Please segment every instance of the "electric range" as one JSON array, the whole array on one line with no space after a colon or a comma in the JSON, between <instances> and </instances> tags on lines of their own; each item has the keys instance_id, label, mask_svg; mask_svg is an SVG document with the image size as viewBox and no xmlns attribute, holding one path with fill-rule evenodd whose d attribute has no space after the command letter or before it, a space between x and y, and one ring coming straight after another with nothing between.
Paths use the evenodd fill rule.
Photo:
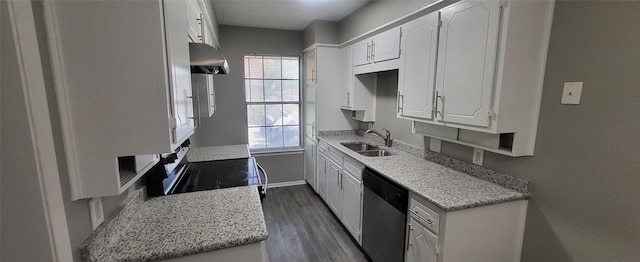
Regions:
<instances>
[{"instance_id":1,"label":"electric range","mask_svg":"<svg viewBox=\"0 0 640 262\"><path fill-rule=\"evenodd\" d=\"M186 193L207 190L213 190L222 188L257 185L262 200L266 197L266 172L257 163L254 157L235 159L195 162L188 162L185 156L189 149L188 147L182 147L174 153L161 155L161 160L147 175L147 194L151 197L174 194ZM263 182L261 175L265 177L265 185Z\"/></svg>"}]
</instances>

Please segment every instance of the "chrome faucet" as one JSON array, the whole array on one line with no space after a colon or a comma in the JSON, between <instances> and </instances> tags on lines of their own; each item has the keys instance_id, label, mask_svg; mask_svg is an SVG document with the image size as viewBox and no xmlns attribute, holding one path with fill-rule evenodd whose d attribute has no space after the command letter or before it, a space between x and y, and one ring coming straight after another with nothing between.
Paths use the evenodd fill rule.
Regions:
<instances>
[{"instance_id":1,"label":"chrome faucet","mask_svg":"<svg viewBox=\"0 0 640 262\"><path fill-rule=\"evenodd\" d=\"M393 140L391 137L391 133L388 129L382 128L382 130L386 131L386 135L383 135L379 132L371 128L371 129L366 130L365 133L373 133L381 137L385 142L385 146L387 147L391 147L392 145Z\"/></svg>"}]
</instances>

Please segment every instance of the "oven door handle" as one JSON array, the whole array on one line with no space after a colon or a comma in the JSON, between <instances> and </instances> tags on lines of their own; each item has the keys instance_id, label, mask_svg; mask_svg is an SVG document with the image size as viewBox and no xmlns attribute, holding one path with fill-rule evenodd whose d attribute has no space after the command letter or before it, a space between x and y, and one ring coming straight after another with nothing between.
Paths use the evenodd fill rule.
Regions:
<instances>
[{"instance_id":1,"label":"oven door handle","mask_svg":"<svg viewBox=\"0 0 640 262\"><path fill-rule=\"evenodd\" d=\"M266 196L268 183L268 177L267 173L264 169L260 164L256 163L257 166L259 170L259 174L260 173L264 175L264 179L263 190L262 190L264 195Z\"/></svg>"}]
</instances>

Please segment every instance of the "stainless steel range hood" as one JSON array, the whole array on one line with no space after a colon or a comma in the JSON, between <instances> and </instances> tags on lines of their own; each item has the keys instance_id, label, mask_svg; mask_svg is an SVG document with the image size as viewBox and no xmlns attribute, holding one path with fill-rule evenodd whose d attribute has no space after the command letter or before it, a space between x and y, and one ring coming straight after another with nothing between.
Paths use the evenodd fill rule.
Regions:
<instances>
[{"instance_id":1,"label":"stainless steel range hood","mask_svg":"<svg viewBox=\"0 0 640 262\"><path fill-rule=\"evenodd\" d=\"M227 61L223 55L217 50L213 47L207 44L201 43L189 43L190 60L191 70L192 73L207 74L229 74L229 67Z\"/></svg>"}]
</instances>

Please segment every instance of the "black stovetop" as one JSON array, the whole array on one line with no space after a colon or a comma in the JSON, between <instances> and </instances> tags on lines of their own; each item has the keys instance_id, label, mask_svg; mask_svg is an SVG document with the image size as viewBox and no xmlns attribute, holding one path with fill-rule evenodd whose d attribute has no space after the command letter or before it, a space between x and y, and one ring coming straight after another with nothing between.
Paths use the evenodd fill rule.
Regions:
<instances>
[{"instance_id":1,"label":"black stovetop","mask_svg":"<svg viewBox=\"0 0 640 262\"><path fill-rule=\"evenodd\" d=\"M256 164L255 158L249 158L211 161L188 163L186 172L184 173L175 187L171 189L170 194L182 193L232 187L252 185L261 185L261 179Z\"/></svg>"}]
</instances>

